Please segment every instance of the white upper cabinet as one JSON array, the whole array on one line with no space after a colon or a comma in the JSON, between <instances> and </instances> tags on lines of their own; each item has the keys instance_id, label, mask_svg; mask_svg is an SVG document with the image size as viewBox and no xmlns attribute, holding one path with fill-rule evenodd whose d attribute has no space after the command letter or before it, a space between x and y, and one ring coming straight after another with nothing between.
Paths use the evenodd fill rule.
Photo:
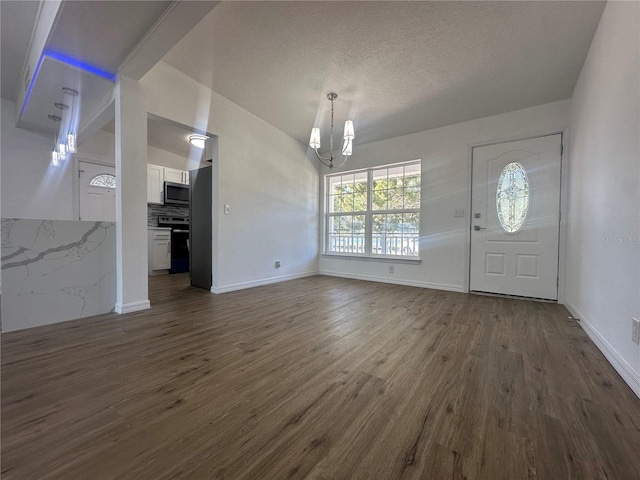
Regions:
<instances>
[{"instance_id":1,"label":"white upper cabinet","mask_svg":"<svg viewBox=\"0 0 640 480\"><path fill-rule=\"evenodd\" d=\"M182 183L182 171L180 170L165 167L164 172L165 170L165 181L169 182L178 183Z\"/></svg>"},{"instance_id":2,"label":"white upper cabinet","mask_svg":"<svg viewBox=\"0 0 640 480\"><path fill-rule=\"evenodd\" d=\"M163 204L164 176L164 167L148 164L147 167L147 199L148 203L157 204Z\"/></svg>"},{"instance_id":3,"label":"white upper cabinet","mask_svg":"<svg viewBox=\"0 0 640 480\"><path fill-rule=\"evenodd\" d=\"M185 171L151 164L147 164L147 202L153 204L164 204L164 182L170 182L189 185L189 172Z\"/></svg>"}]
</instances>

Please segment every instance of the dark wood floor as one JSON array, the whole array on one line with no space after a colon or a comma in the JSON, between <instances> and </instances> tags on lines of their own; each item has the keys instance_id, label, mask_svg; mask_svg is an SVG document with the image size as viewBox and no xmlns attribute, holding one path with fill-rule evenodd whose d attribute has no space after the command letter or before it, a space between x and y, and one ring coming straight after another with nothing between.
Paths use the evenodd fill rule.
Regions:
<instances>
[{"instance_id":1,"label":"dark wood floor","mask_svg":"<svg viewBox=\"0 0 640 480\"><path fill-rule=\"evenodd\" d=\"M327 479L634 479L640 478L640 403L564 308L553 304L477 296L319 276L215 296L203 290L191 289L183 275L151 278L152 310L123 316L109 315L6 334L2 338L2 479L284 479L288 478Z\"/></svg>"}]
</instances>

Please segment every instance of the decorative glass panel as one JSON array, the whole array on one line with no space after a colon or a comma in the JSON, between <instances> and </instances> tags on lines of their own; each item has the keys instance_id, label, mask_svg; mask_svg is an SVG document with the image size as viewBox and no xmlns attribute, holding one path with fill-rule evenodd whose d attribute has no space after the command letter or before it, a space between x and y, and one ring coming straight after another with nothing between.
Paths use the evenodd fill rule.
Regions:
<instances>
[{"instance_id":1,"label":"decorative glass panel","mask_svg":"<svg viewBox=\"0 0 640 480\"><path fill-rule=\"evenodd\" d=\"M527 215L529 203L529 180L524 168L519 162L512 162L505 166L500 175L498 180L496 194L496 206L498 218L502 228L507 233L517 233L522 227Z\"/></svg>"},{"instance_id":2,"label":"decorative glass panel","mask_svg":"<svg viewBox=\"0 0 640 480\"><path fill-rule=\"evenodd\" d=\"M99 174L92 178L89 184L90 186L108 188L116 188L116 179L114 175L108 174Z\"/></svg>"}]
</instances>

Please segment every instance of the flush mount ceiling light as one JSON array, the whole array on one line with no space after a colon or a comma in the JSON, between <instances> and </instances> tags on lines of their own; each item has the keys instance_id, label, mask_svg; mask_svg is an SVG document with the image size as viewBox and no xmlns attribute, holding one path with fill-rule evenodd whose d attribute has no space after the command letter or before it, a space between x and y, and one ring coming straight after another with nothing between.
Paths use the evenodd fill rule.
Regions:
<instances>
[{"instance_id":1,"label":"flush mount ceiling light","mask_svg":"<svg viewBox=\"0 0 640 480\"><path fill-rule=\"evenodd\" d=\"M320 138L320 129L315 126L312 130L309 143L310 147L314 149L315 154L320 162L331 169L334 167L334 159L343 159L341 164L335 166L343 166L349 156L352 155L352 142L355 137L353 122L350 120L345 121L344 132L344 142L342 150L339 155L334 156L333 147L334 110L334 102L338 95L332 92L326 96L331 102L330 133L330 149L328 158L321 156L318 151L321 145Z\"/></svg>"},{"instance_id":2,"label":"flush mount ceiling light","mask_svg":"<svg viewBox=\"0 0 640 480\"><path fill-rule=\"evenodd\" d=\"M189 143L195 147L197 148L204 149L206 141L209 137L204 135L190 135L188 138Z\"/></svg>"},{"instance_id":3,"label":"flush mount ceiling light","mask_svg":"<svg viewBox=\"0 0 640 480\"><path fill-rule=\"evenodd\" d=\"M50 114L49 113L48 118L51 120L55 122L59 122L61 121L61 117L56 115Z\"/></svg>"},{"instance_id":4,"label":"flush mount ceiling light","mask_svg":"<svg viewBox=\"0 0 640 480\"><path fill-rule=\"evenodd\" d=\"M54 105L57 108L64 111L64 110L68 110L69 106L65 104L59 102L55 102Z\"/></svg>"}]
</instances>

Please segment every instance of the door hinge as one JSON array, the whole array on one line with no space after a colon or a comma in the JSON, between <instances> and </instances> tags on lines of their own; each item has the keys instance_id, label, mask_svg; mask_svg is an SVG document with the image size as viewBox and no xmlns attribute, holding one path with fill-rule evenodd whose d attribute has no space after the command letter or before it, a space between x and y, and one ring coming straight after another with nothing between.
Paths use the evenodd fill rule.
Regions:
<instances>
[{"instance_id":1,"label":"door hinge","mask_svg":"<svg viewBox=\"0 0 640 480\"><path fill-rule=\"evenodd\" d=\"M560 154L562 157L564 149L564 145L562 144L561 143L561 149Z\"/></svg>"}]
</instances>

